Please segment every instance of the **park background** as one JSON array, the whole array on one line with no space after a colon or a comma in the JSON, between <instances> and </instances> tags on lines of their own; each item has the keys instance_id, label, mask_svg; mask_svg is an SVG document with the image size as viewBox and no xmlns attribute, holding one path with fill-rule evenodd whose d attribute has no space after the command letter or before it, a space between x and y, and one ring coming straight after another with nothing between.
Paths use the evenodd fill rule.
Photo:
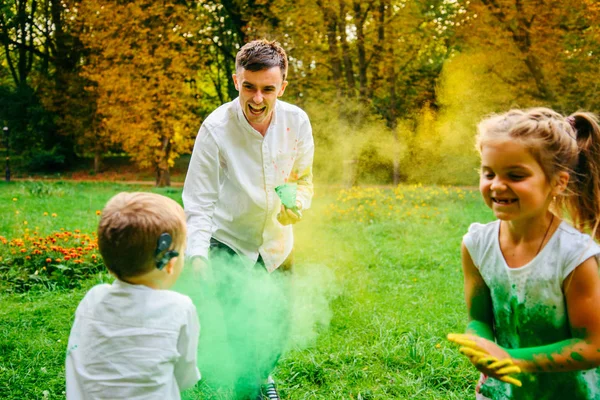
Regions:
<instances>
[{"instance_id":1,"label":"park background","mask_svg":"<svg viewBox=\"0 0 600 400\"><path fill-rule=\"evenodd\" d=\"M111 281L100 260L94 233L105 201L121 190L151 190L181 201L181 188L169 187L183 181L195 135L203 119L217 106L236 97L231 79L235 54L244 42L263 37L277 40L289 51L289 85L282 99L306 109L312 122L316 148L314 169L316 186L314 207L295 228L299 279L306 308L299 313L297 346L284 356L275 375L285 399L470 399L478 374L444 339L447 332L462 331L466 322L460 265L460 240L472 221L487 222L493 217L481 202L476 189L478 157L473 145L477 122L485 115L515 107L549 106L565 114L581 109L600 112L598 90L600 38L600 6L596 1L546 0L362 0L138 1L0 0L0 122L4 128L0 154L6 155L13 181L0 183L0 399L64 399L64 354L75 307L91 285ZM227 399L203 382L185 398ZM153 185L118 182L143 180Z\"/></svg>"},{"instance_id":2,"label":"park background","mask_svg":"<svg viewBox=\"0 0 600 400\"><path fill-rule=\"evenodd\" d=\"M289 53L289 85L283 99L306 109L312 121L316 145L315 165L316 181L351 185L408 183L475 184L477 157L472 145L476 124L485 115L515 107L548 106L566 114L582 109L597 112L600 40L599 21L600 6L597 1L545 0L356 0L142 1L2 0L0 8L0 121L8 134L15 176L62 174L91 175L111 171L136 171L160 185L169 185L171 172L181 180L200 123L213 109L237 96L231 77L236 53L242 44L258 37L278 40Z\"/></svg>"}]
</instances>

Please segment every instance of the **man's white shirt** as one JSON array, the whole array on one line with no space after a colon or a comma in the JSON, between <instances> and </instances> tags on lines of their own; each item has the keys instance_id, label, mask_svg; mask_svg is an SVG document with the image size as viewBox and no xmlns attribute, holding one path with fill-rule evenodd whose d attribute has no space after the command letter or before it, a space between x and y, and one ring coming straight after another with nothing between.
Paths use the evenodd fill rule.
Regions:
<instances>
[{"instance_id":1,"label":"man's white shirt","mask_svg":"<svg viewBox=\"0 0 600 400\"><path fill-rule=\"evenodd\" d=\"M283 226L276 220L282 204L275 191L275 187L288 182L298 184L297 198L303 209L309 209L313 193L312 172L314 145L309 118L300 108L279 100L276 104L271 122L264 137L249 124L244 115L238 98L223 105L210 114L203 123L198 133L186 178L182 197L187 218L188 230L187 256L207 256L211 237L227 245L250 261L255 262L260 254L269 273L275 270L289 255L293 246L293 233L291 225Z\"/></svg>"},{"instance_id":2,"label":"man's white shirt","mask_svg":"<svg viewBox=\"0 0 600 400\"><path fill-rule=\"evenodd\" d=\"M189 297L172 291L152 289L141 285L132 285L116 279L112 285L104 284L93 287L79 304L69 338L66 362L66 377L67 399L80 400L121 399L134 400L161 399L180 399L180 391L194 386L201 376L197 366L197 348L200 329L196 309Z\"/></svg>"}]
</instances>

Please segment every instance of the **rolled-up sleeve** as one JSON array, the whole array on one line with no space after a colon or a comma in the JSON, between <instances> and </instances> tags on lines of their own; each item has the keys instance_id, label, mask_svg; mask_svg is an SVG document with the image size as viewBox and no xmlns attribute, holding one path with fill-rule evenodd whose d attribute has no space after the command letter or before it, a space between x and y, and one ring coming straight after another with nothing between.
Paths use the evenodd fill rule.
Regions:
<instances>
[{"instance_id":1,"label":"rolled-up sleeve","mask_svg":"<svg viewBox=\"0 0 600 400\"><path fill-rule=\"evenodd\" d=\"M294 170L298 176L297 185L297 200L302 204L302 209L306 209L310 208L312 199L314 193L313 184L313 174L312 167L314 155L314 142L312 132L312 128L308 119L306 119L303 123L299 132L299 136L297 157L294 164Z\"/></svg>"},{"instance_id":2,"label":"rolled-up sleeve","mask_svg":"<svg viewBox=\"0 0 600 400\"><path fill-rule=\"evenodd\" d=\"M187 220L187 247L186 254L191 257L196 256L208 257L208 252L212 228L212 220L215 207L219 194L220 180L220 158L218 144L208 128L203 124L200 129L195 143L184 185L182 197Z\"/></svg>"}]
</instances>

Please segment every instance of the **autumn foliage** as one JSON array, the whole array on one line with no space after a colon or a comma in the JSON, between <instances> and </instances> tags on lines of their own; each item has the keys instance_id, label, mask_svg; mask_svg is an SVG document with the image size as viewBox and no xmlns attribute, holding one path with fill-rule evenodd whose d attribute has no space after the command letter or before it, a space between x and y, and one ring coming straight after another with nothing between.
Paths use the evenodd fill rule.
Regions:
<instances>
[{"instance_id":1,"label":"autumn foliage","mask_svg":"<svg viewBox=\"0 0 600 400\"><path fill-rule=\"evenodd\" d=\"M566 114L581 108L599 113L600 104L594 88L600 67L596 60L600 49L600 11L597 1L523 0L315 0L190 1L112 0L9 0L0 3L0 120L12 127L14 150L29 160L43 158L66 163L70 155L89 156L111 152L128 154L141 168L154 170L157 185L169 185L169 170L178 156L189 153L201 120L218 105L237 96L231 80L236 53L243 43L256 38L276 39L287 49L290 60L289 82L284 99L311 111L317 145L316 163L348 183L359 183L364 175L377 182L424 181L443 183L472 183L465 178L473 167L472 141L475 123L488 113L513 107L550 106Z\"/></svg>"},{"instance_id":2,"label":"autumn foliage","mask_svg":"<svg viewBox=\"0 0 600 400\"><path fill-rule=\"evenodd\" d=\"M168 170L180 154L190 150L198 120L193 113L194 99L184 81L193 76L198 57L192 44L195 34L198 30L193 14L188 13L184 5L171 2L130 1L126 2L104 1L82 2L79 14L85 27L80 38L90 51L89 61L82 74L93 83L85 89L95 92L97 97L97 112L103 122L103 128L109 132L111 142L120 146L142 167L149 167L155 169L158 186L170 185Z\"/></svg>"}]
</instances>

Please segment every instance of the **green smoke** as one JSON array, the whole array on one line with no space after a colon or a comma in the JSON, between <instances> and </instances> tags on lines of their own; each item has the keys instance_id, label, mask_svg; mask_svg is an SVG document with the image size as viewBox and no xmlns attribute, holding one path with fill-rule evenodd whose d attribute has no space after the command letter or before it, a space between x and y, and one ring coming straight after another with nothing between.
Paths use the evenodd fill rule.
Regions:
<instances>
[{"instance_id":1,"label":"green smoke","mask_svg":"<svg viewBox=\"0 0 600 400\"><path fill-rule=\"evenodd\" d=\"M209 273L199 276L188 265L184 270L174 289L189 296L196 306L201 326L198 354L198 364L204 384L219 393L234 393L236 398L252 395L253 390L271 373L279 358L290 348L304 348L315 342L318 330L328 326L332 314L328 302L337 291L333 275L328 268L321 265L295 265L293 273L276 271L270 275L264 267L242 262L239 258L220 253L218 258L212 258Z\"/></svg>"}]
</instances>

